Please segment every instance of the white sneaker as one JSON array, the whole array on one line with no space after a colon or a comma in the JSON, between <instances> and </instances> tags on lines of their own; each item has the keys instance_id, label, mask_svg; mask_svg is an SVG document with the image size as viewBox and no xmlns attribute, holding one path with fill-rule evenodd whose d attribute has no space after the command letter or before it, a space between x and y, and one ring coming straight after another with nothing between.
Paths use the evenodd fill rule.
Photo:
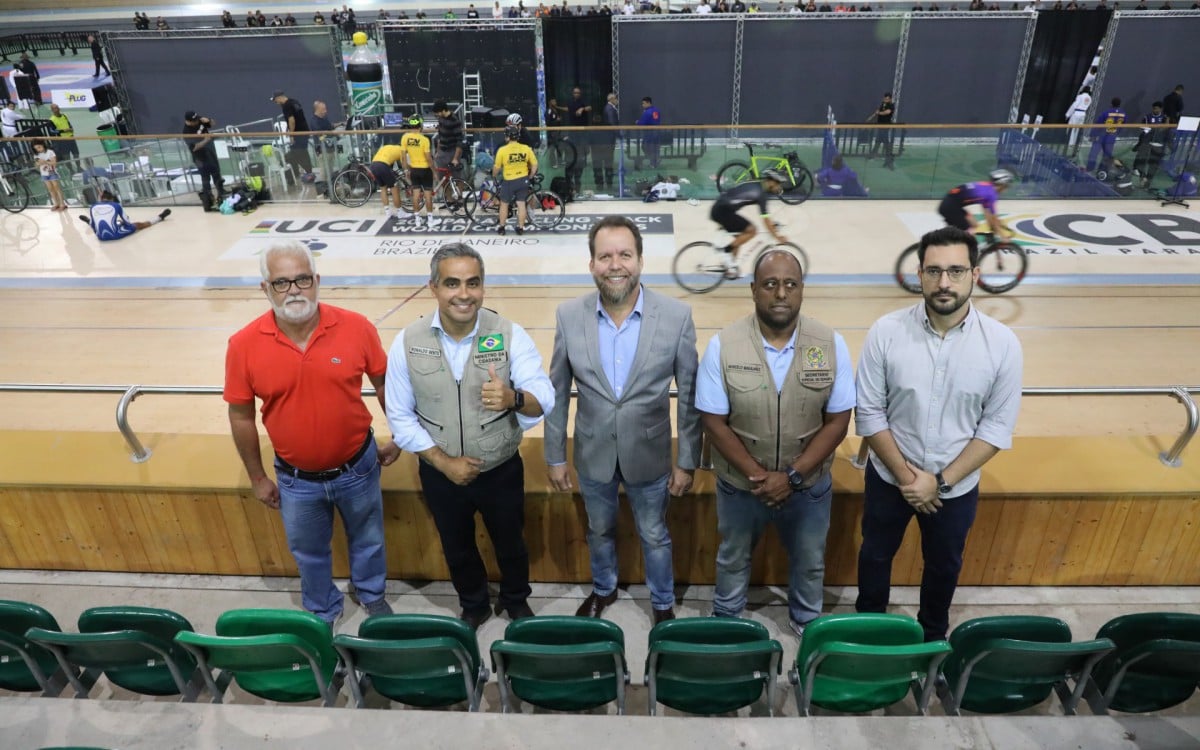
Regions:
<instances>
[{"instance_id":1,"label":"white sneaker","mask_svg":"<svg viewBox=\"0 0 1200 750\"><path fill-rule=\"evenodd\" d=\"M426 216L426 226L430 228L436 227L441 223L441 219L438 217L430 214Z\"/></svg>"},{"instance_id":2,"label":"white sneaker","mask_svg":"<svg viewBox=\"0 0 1200 750\"><path fill-rule=\"evenodd\" d=\"M394 215L398 221L404 221L412 218L413 214L401 208L394 211Z\"/></svg>"},{"instance_id":3,"label":"white sneaker","mask_svg":"<svg viewBox=\"0 0 1200 750\"><path fill-rule=\"evenodd\" d=\"M385 218L390 218L394 215L393 211L390 207L383 209L383 214Z\"/></svg>"}]
</instances>

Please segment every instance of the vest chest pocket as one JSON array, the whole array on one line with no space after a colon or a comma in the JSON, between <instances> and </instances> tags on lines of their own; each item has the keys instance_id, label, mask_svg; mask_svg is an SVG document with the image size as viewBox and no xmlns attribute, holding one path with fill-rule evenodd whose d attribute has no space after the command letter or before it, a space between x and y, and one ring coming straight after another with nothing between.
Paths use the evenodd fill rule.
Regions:
<instances>
[{"instance_id":1,"label":"vest chest pocket","mask_svg":"<svg viewBox=\"0 0 1200 750\"><path fill-rule=\"evenodd\" d=\"M510 412L498 414L495 418L481 424L480 429L479 444L482 450L489 453L497 451L514 438L521 432L515 416Z\"/></svg>"},{"instance_id":2,"label":"vest chest pocket","mask_svg":"<svg viewBox=\"0 0 1200 750\"><path fill-rule=\"evenodd\" d=\"M411 371L420 375L431 375L443 369L443 363L440 357L433 357L421 355L408 356L408 365Z\"/></svg>"}]
</instances>

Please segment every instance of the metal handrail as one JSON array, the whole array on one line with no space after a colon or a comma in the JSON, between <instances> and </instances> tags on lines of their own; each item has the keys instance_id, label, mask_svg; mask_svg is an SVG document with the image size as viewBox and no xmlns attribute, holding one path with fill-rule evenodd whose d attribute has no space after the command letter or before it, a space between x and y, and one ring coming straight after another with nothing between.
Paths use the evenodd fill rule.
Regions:
<instances>
[{"instance_id":1,"label":"metal handrail","mask_svg":"<svg viewBox=\"0 0 1200 750\"><path fill-rule=\"evenodd\" d=\"M77 384L0 384L0 392L86 393L122 393L116 409L117 426L132 451L131 459L136 463L146 462L153 453L143 445L128 423L128 406L139 396L144 394L203 395L221 394L224 390L218 386L162 386ZM1170 396L1182 404L1186 412L1187 423L1171 448L1159 454L1160 461L1168 467L1177 468L1182 465L1181 455L1200 427L1200 410L1191 394L1200 393L1200 386L1105 386L1101 387L1031 387L1022 389L1022 396L1044 397L1073 396L1132 396L1165 395ZM858 468L864 468L869 448L864 439L857 457L851 463ZM363 388L363 397L376 396L375 388ZM668 394L673 398L677 397L677 390L672 388ZM573 388L570 395L574 399L579 393Z\"/></svg>"}]
</instances>

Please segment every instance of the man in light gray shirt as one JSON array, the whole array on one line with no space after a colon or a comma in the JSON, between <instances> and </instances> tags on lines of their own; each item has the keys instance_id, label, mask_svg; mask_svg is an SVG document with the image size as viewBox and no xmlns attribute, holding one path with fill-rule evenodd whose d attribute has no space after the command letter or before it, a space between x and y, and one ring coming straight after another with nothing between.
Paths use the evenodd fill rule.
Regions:
<instances>
[{"instance_id":1,"label":"man in light gray shirt","mask_svg":"<svg viewBox=\"0 0 1200 750\"><path fill-rule=\"evenodd\" d=\"M923 303L881 317L869 330L857 368L856 433L866 439L872 451L866 471L862 545L859 552L857 612L884 612L888 606L892 562L911 518L916 515L921 532L924 567L918 616L927 641L944 639L949 626L949 611L961 567L966 538L975 517L981 467L1000 450L1009 448L1020 405L1023 357L1019 341L1008 327L976 310L969 299L979 274L976 237L951 226L923 235L919 252Z\"/></svg>"}]
</instances>

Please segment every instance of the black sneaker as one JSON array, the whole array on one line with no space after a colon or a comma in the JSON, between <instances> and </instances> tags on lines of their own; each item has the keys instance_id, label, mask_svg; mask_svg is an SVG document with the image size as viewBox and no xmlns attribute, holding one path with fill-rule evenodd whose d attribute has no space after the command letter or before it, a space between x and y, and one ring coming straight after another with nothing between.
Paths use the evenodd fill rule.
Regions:
<instances>
[{"instance_id":1,"label":"black sneaker","mask_svg":"<svg viewBox=\"0 0 1200 750\"><path fill-rule=\"evenodd\" d=\"M170 208L166 208L159 215L159 220L165 220L172 212Z\"/></svg>"},{"instance_id":2,"label":"black sneaker","mask_svg":"<svg viewBox=\"0 0 1200 750\"><path fill-rule=\"evenodd\" d=\"M505 226L502 225L498 227L497 231L498 235L503 236L506 234L506 230Z\"/></svg>"},{"instance_id":3,"label":"black sneaker","mask_svg":"<svg viewBox=\"0 0 1200 750\"><path fill-rule=\"evenodd\" d=\"M519 226L515 228L515 233L518 235L523 235L524 231L524 227Z\"/></svg>"},{"instance_id":4,"label":"black sneaker","mask_svg":"<svg viewBox=\"0 0 1200 750\"><path fill-rule=\"evenodd\" d=\"M90 221L88 217L81 215L77 216L77 218L81 221L90 226Z\"/></svg>"}]
</instances>

